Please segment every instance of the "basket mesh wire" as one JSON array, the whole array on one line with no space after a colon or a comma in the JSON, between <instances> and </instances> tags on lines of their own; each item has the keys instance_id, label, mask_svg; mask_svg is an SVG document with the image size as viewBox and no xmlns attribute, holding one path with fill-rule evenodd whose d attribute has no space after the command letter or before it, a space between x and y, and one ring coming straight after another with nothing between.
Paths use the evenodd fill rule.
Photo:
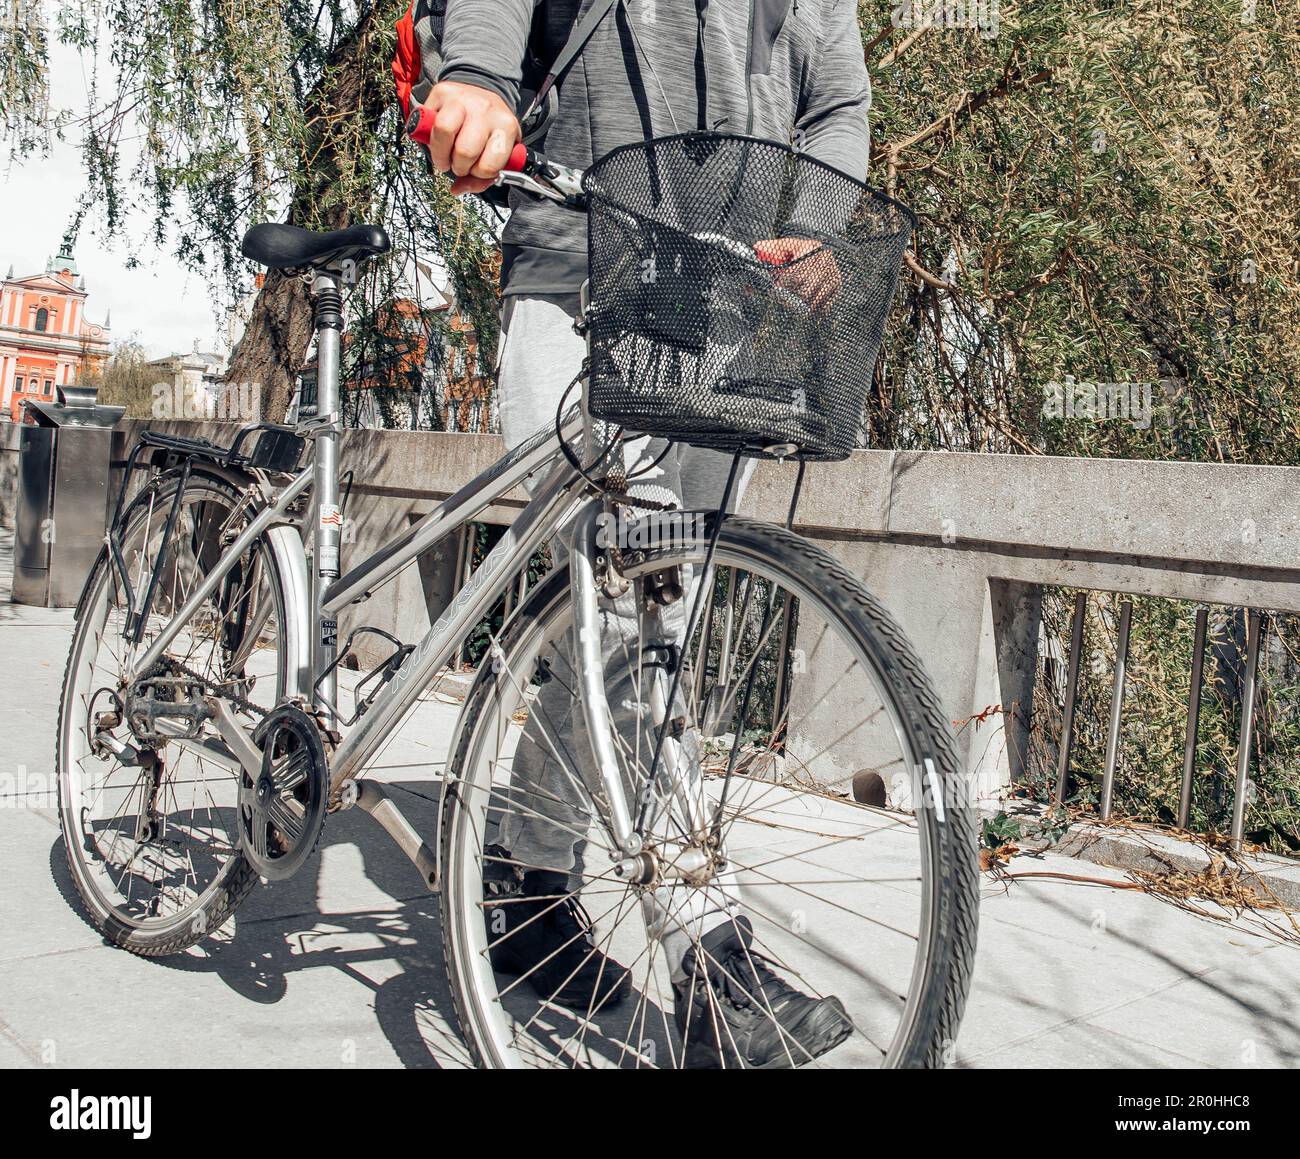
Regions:
<instances>
[{"instance_id":1,"label":"basket mesh wire","mask_svg":"<svg viewBox=\"0 0 1300 1159\"><path fill-rule=\"evenodd\" d=\"M870 384L904 249L915 221L909 210L849 177L772 141L703 132L646 141L612 150L588 171L591 376L587 401L594 416L636 431L735 453L829 460L845 458L859 442Z\"/></svg>"}]
</instances>

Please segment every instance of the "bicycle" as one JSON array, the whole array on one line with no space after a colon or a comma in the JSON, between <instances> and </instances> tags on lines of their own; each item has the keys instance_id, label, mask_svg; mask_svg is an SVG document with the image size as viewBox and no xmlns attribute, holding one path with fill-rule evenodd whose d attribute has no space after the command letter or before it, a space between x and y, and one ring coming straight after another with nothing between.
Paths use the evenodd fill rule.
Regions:
<instances>
[{"instance_id":1,"label":"bicycle","mask_svg":"<svg viewBox=\"0 0 1300 1159\"><path fill-rule=\"evenodd\" d=\"M691 1056L694 1022L669 1007L684 961L707 966L699 912L746 932L743 955L778 967L812 995L833 995L844 1015L843 1040L818 1060L783 1040L781 1064L939 1066L949 1059L973 965L977 892L974 828L950 731L922 665L884 607L834 558L789 528L779 527L726 513L741 456L800 460L845 458L854 441L843 417L863 403L830 313L865 288L871 319L842 327L874 357L911 220L902 208L854 183L852 213L826 191L849 179L815 167L796 190L777 187L806 160L775 143L698 132L625 147L581 174L519 146L500 181L590 212L593 256L580 326L589 340L579 402L369 557L342 571L338 406L343 273L390 248L378 226L319 233L279 224L251 228L243 252L266 266L301 274L311 284L318 357L318 406L296 424L242 427L231 446L146 431L130 453L108 536L80 600L60 707L56 757L62 826L74 883L93 921L111 942L145 957L181 952L222 927L257 881L292 877L317 847L328 813L359 806L380 822L442 899L442 950L462 1033L476 1062L487 1065L678 1066ZM541 546L564 531L568 550L494 631L460 713L443 780L435 849L426 844L377 783L360 775ZM579 852L547 908L585 903L589 948L627 963L627 996L573 1010L507 959L522 866L500 842L509 825L539 827ZM413 645L365 625L338 644L338 616L527 479L533 496L424 637ZM639 433L696 439L735 454L718 508L682 512L637 492L659 444L634 463L625 449ZM390 639L393 653L349 688L341 666L359 632ZM830 308L791 290L789 267L813 259L834 284ZM888 255L857 270L850 237L870 215ZM775 261L755 246L781 215L799 254ZM661 207L694 199L729 209L685 224ZM572 740L549 706L559 697L580 714ZM611 653L606 618L621 606L632 611ZM740 227L773 182L763 224ZM688 956L668 960L669 939L688 939ZM716 1043L721 1066L741 1057Z\"/></svg>"}]
</instances>

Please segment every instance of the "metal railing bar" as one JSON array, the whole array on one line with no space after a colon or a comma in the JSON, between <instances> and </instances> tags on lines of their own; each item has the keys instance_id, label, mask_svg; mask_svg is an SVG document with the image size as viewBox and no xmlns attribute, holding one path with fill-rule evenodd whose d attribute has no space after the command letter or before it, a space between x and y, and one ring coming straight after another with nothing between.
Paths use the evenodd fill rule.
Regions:
<instances>
[{"instance_id":1,"label":"metal railing bar","mask_svg":"<svg viewBox=\"0 0 1300 1159\"><path fill-rule=\"evenodd\" d=\"M1070 650L1058 763L1054 802L1058 804L1064 800L1067 787L1080 662L1082 649L1086 608L1086 592L1077 592L1075 599L1072 622Z\"/></svg>"},{"instance_id":2,"label":"metal railing bar","mask_svg":"<svg viewBox=\"0 0 1300 1159\"><path fill-rule=\"evenodd\" d=\"M1247 622L1247 657L1240 726L1231 829L1231 840L1234 848L1239 848L1242 842L1249 784L1250 745L1253 732L1259 649L1262 615L1259 611L1249 610Z\"/></svg>"},{"instance_id":3,"label":"metal railing bar","mask_svg":"<svg viewBox=\"0 0 1300 1159\"><path fill-rule=\"evenodd\" d=\"M1101 794L1100 813L1102 822L1108 821L1111 814L1124 694L1128 647L1131 627L1132 600L1124 600L1121 605L1121 611L1118 629L1109 725Z\"/></svg>"},{"instance_id":4,"label":"metal railing bar","mask_svg":"<svg viewBox=\"0 0 1300 1159\"><path fill-rule=\"evenodd\" d=\"M1191 792L1195 766L1195 758L1198 732L1208 618L1208 608L1203 606L1197 609L1196 618L1190 684L1189 688L1183 769L1177 820L1178 828L1187 829L1190 821Z\"/></svg>"}]
</instances>

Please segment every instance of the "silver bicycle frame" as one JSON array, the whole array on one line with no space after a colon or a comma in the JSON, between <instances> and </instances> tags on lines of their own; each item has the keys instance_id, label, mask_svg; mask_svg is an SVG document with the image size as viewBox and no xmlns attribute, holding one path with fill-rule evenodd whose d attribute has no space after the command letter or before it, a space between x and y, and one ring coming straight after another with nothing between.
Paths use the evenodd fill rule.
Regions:
<instances>
[{"instance_id":1,"label":"silver bicycle frame","mask_svg":"<svg viewBox=\"0 0 1300 1159\"><path fill-rule=\"evenodd\" d=\"M525 508L436 621L335 752L331 777L332 788L356 774L453 653L475 624L499 600L531 556L567 518L582 497L575 486L581 478L567 463L555 466L534 499ZM408 561L505 493L530 473L525 462L506 459L504 472L490 469L414 526L425 534L375 567L366 578L371 588L395 571ZM451 514L451 505L462 496L459 519Z\"/></svg>"},{"instance_id":2,"label":"silver bicycle frame","mask_svg":"<svg viewBox=\"0 0 1300 1159\"><path fill-rule=\"evenodd\" d=\"M580 408L572 407L555 430L543 430L499 460L390 542L339 577L341 522L338 515L339 357L338 330L323 326L318 332L318 412L298 429L314 442L313 464L299 473L264 505L132 666L135 673L148 671L247 549L276 526L299 522L289 511L308 487L313 499L298 551L307 557L308 584L287 584L285 615L302 638L311 640L308 671L289 672L288 691L310 702L332 723L335 718L336 679L327 670L336 658L337 615L344 606L362 602L400 570L540 470L548 474L530 502L411 654L334 755L333 788L359 771L387 731L412 704L440 666L446 663L469 630L504 594L511 581L549 534L564 523L581 498L581 476L560 453L560 439L573 442L584 432ZM322 271L314 277L313 295L339 289L336 276Z\"/></svg>"},{"instance_id":3,"label":"silver bicycle frame","mask_svg":"<svg viewBox=\"0 0 1300 1159\"><path fill-rule=\"evenodd\" d=\"M299 433L314 441L313 462L276 494L266 489L263 506L132 667L135 673L148 671L229 571L260 536L269 538L285 575L285 638L293 643L285 694L309 703L328 726L337 723L337 617L344 607L362 602L400 570L532 476L546 472L528 504L339 744L330 761L332 794L360 772L475 625L505 593L521 569L548 537L571 520L591 488L561 451L561 440L587 447L602 444L601 429L576 405L561 418L558 430L539 431L345 574L340 575L341 520L338 502L339 377L339 328L323 324L317 331L318 390L316 415L299 425ZM591 728L597 776L613 805L612 833L624 854L638 851L618 763L606 728ZM592 496L576 525L571 582L579 626L595 623L596 606L591 529L603 500ZM248 766L260 753L228 712L215 721L226 751L214 737L179 741L256 775L260 768ZM595 632L579 632L583 708L594 722L608 717ZM430 854L405 823L384 814L379 790L374 801L357 799L426 868ZM319 271L313 279L313 296L339 292L336 275ZM312 498L306 522L290 510L310 486ZM299 523L303 534L288 534Z\"/></svg>"}]
</instances>

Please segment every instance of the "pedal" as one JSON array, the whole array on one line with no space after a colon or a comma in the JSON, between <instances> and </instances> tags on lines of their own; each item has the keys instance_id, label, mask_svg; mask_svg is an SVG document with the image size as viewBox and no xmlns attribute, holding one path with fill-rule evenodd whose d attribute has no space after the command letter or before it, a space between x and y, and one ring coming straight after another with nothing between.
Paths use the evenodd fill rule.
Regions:
<instances>
[{"instance_id":1,"label":"pedal","mask_svg":"<svg viewBox=\"0 0 1300 1159\"><path fill-rule=\"evenodd\" d=\"M125 716L133 734L144 746L156 748L173 738L194 739L200 735L211 713L205 702L206 691L200 681L188 673L172 670L165 657L154 673L137 681L125 691Z\"/></svg>"},{"instance_id":2,"label":"pedal","mask_svg":"<svg viewBox=\"0 0 1300 1159\"><path fill-rule=\"evenodd\" d=\"M283 704L262 718L252 738L263 754L261 768L255 779L248 770L241 770L238 791L238 835L243 854L260 876L269 880L284 880L296 874L317 846L323 829L328 802L329 774L326 752L316 721L296 704Z\"/></svg>"}]
</instances>

